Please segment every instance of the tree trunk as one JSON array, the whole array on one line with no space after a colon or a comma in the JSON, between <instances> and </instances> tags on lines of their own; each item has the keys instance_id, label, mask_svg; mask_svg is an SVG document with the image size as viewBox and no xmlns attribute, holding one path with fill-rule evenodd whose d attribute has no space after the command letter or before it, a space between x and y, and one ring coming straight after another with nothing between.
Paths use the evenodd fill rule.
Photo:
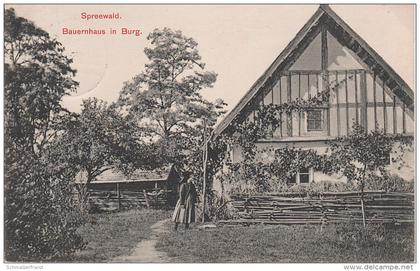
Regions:
<instances>
[{"instance_id":1,"label":"tree trunk","mask_svg":"<svg viewBox=\"0 0 420 271\"><path fill-rule=\"evenodd\" d=\"M77 198L79 210L83 213L87 212L88 208L88 187L87 183L81 183L76 185L77 193L78 198Z\"/></svg>"},{"instance_id":2,"label":"tree trunk","mask_svg":"<svg viewBox=\"0 0 420 271\"><path fill-rule=\"evenodd\" d=\"M204 120L204 143L203 162L203 189L202 216L202 223L206 222L205 221L205 214L206 196L206 187L207 161L207 142L206 127L206 123Z\"/></svg>"}]
</instances>

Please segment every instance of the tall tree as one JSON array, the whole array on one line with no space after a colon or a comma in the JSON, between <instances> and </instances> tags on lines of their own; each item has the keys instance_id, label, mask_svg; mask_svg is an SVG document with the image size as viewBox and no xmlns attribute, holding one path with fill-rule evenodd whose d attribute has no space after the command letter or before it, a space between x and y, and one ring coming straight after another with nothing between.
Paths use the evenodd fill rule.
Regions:
<instances>
[{"instance_id":1,"label":"tall tree","mask_svg":"<svg viewBox=\"0 0 420 271\"><path fill-rule=\"evenodd\" d=\"M78 206L82 212L86 211L88 195L87 192L88 185L97 177L106 171L113 169L117 169L125 173L129 174L135 169L141 167L148 167L156 158L152 159L151 155L155 153L153 150L153 144L145 144L139 140L142 132L128 116L124 116L119 112L114 104L109 105L105 102L96 98L90 98L83 101L81 113L69 116L65 122L64 128L64 132L56 142L55 148L58 155L55 159L62 165L66 165L73 168L78 174L76 186L78 193Z\"/></svg>"},{"instance_id":2,"label":"tall tree","mask_svg":"<svg viewBox=\"0 0 420 271\"><path fill-rule=\"evenodd\" d=\"M50 38L49 34L24 18L16 16L14 9L6 9L5 14L4 51L5 55L5 122L7 138L13 138L13 142L8 142L7 146L18 145L23 148L29 148L34 153L40 153L44 145L53 137L50 132L54 130L52 126L57 121L59 114L65 112L64 108L60 104L62 97L77 89L78 83L72 79L76 71L71 68L72 59L64 55L64 48L61 43L54 39Z\"/></svg>"},{"instance_id":3,"label":"tall tree","mask_svg":"<svg viewBox=\"0 0 420 271\"><path fill-rule=\"evenodd\" d=\"M60 103L63 96L75 90L78 83L72 79L75 72L71 67L72 60L65 56L63 46L46 32L24 18L16 16L14 9L6 9L4 17L5 25L4 34L5 78L4 87L5 109L5 198L6 202L5 217L5 258L10 261L32 260L36 261L57 258L84 246L82 240L76 231L81 219L73 211L73 200L69 195L72 187L69 181L74 173L71 168L63 167L51 158L54 150L50 146L60 132L58 126L66 112Z\"/></svg>"},{"instance_id":4,"label":"tall tree","mask_svg":"<svg viewBox=\"0 0 420 271\"><path fill-rule=\"evenodd\" d=\"M167 162L183 162L188 155L190 149L198 143L192 138L201 138L202 144L203 122L207 122L207 127L212 127L221 114L224 104L221 99L211 102L203 98L200 92L205 88L212 88L217 76L215 72L205 71L205 65L202 61L197 48L198 44L191 38L184 36L181 31L174 31L168 28L156 29L148 35L147 39L151 42L152 47L143 50L150 62L145 65L145 70L131 80L125 83L119 99L119 104L125 107L131 116L138 120L139 124L146 128L147 134L152 140L160 141L161 153Z\"/></svg>"},{"instance_id":5,"label":"tall tree","mask_svg":"<svg viewBox=\"0 0 420 271\"><path fill-rule=\"evenodd\" d=\"M71 161L71 164L86 175L83 181L88 184L103 172L114 168L118 168L122 171L128 173L134 169L141 167L151 167L151 157L153 145L144 143L139 140L143 132L135 124L128 116L124 116L119 112L114 104L109 105L105 102L96 98L90 98L83 101L81 113L75 114L67 120L66 131L60 138L60 140L57 144L57 148L61 149L62 157L63 161Z\"/></svg>"}]
</instances>

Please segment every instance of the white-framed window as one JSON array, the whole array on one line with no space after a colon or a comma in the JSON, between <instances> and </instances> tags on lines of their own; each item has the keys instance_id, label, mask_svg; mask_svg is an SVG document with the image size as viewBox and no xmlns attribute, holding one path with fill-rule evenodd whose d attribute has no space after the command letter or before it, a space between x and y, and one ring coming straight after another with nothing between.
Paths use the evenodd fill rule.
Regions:
<instances>
[{"instance_id":1,"label":"white-framed window","mask_svg":"<svg viewBox=\"0 0 420 271\"><path fill-rule=\"evenodd\" d=\"M314 181L313 174L314 176L313 168L303 168L305 169L301 169L294 177L290 179L290 183L295 184L306 184L310 183Z\"/></svg>"},{"instance_id":2,"label":"white-framed window","mask_svg":"<svg viewBox=\"0 0 420 271\"><path fill-rule=\"evenodd\" d=\"M323 109L311 109L306 112L306 131L309 132L318 132L323 131L325 130L324 111Z\"/></svg>"}]
</instances>

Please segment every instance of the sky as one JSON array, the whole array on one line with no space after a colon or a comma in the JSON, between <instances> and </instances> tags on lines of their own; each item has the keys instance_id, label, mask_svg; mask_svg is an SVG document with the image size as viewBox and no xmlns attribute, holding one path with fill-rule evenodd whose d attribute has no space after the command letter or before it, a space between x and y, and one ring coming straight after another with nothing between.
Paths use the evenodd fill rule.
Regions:
<instances>
[{"instance_id":1,"label":"sky","mask_svg":"<svg viewBox=\"0 0 420 271\"><path fill-rule=\"evenodd\" d=\"M79 113L82 100L92 96L111 102L117 99L124 83L143 70L147 60L144 54L144 48L151 46L146 37L153 29L167 27L181 31L198 42L198 49L207 70L215 71L219 76L213 88L201 91L204 97L212 101L221 98L228 104L227 110L231 110L292 39L317 9L318 5L47 5L8 5L14 8L18 16L25 17L48 32L65 46L67 55L74 59L73 67L78 71L75 78L80 84L78 91L63 100L64 107ZM415 88L415 5L331 5L331 8L381 55L407 83L411 88ZM117 35L90 36L86 35L63 35L63 28L74 29L117 29ZM91 13L119 13L122 18L111 20L85 20L80 17L82 12ZM121 28L140 30L143 34L139 36L120 34Z\"/></svg>"}]
</instances>

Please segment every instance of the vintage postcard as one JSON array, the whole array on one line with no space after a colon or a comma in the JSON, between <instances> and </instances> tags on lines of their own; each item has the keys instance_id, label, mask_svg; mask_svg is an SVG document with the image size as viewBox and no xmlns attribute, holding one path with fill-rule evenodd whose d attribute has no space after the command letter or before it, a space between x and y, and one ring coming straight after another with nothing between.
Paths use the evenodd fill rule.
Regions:
<instances>
[{"instance_id":1,"label":"vintage postcard","mask_svg":"<svg viewBox=\"0 0 420 271\"><path fill-rule=\"evenodd\" d=\"M59 263L340 263L346 269L381 270L411 270L417 261L415 243L415 134L416 6L412 4L339 5L335 4L158 4L4 4L4 263L9 265Z\"/></svg>"}]
</instances>

